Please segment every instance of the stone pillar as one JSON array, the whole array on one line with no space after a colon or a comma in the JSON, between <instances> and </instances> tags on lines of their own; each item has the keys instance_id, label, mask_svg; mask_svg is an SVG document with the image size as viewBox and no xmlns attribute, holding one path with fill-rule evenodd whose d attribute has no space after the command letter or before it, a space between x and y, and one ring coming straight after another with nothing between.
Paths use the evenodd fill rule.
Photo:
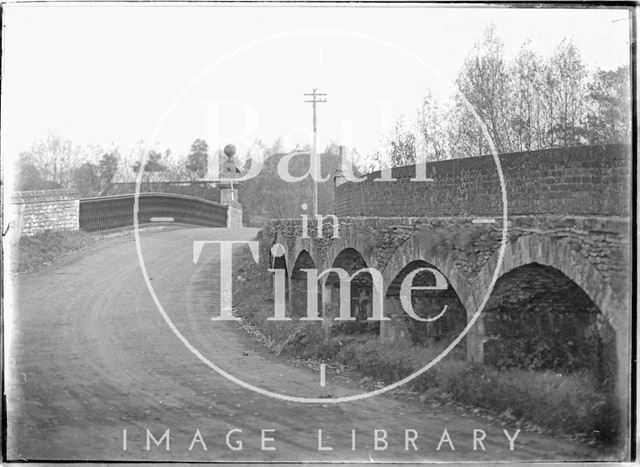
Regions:
<instances>
[{"instance_id":1,"label":"stone pillar","mask_svg":"<svg viewBox=\"0 0 640 467\"><path fill-rule=\"evenodd\" d=\"M238 203L229 203L227 207L227 228L243 228L243 220L242 222L243 213L242 206Z\"/></svg>"},{"instance_id":2,"label":"stone pillar","mask_svg":"<svg viewBox=\"0 0 640 467\"><path fill-rule=\"evenodd\" d=\"M322 287L322 323L325 340L328 340L331 336L331 329L334 323L334 319L338 316L339 311L339 300L340 288L332 285L325 283Z\"/></svg>"},{"instance_id":3,"label":"stone pillar","mask_svg":"<svg viewBox=\"0 0 640 467\"><path fill-rule=\"evenodd\" d=\"M409 331L409 318L404 311L398 296L389 296L384 299L383 315L391 319L380 321L380 338L381 342L387 344L404 343L411 344L411 337Z\"/></svg>"},{"instance_id":4,"label":"stone pillar","mask_svg":"<svg viewBox=\"0 0 640 467\"><path fill-rule=\"evenodd\" d=\"M306 278L302 277L303 278L296 277L292 275L289 284L288 316L301 318L307 315L307 303Z\"/></svg>"},{"instance_id":5,"label":"stone pillar","mask_svg":"<svg viewBox=\"0 0 640 467\"><path fill-rule=\"evenodd\" d=\"M238 182L233 182L232 179L237 178L241 175L234 158L236 151L234 144L227 144L224 149L224 153L227 157L227 160L223 162L222 173L222 178L230 181L221 185L220 203L228 205L235 205L239 206L238 191Z\"/></svg>"},{"instance_id":6,"label":"stone pillar","mask_svg":"<svg viewBox=\"0 0 640 467\"><path fill-rule=\"evenodd\" d=\"M606 310L600 310L608 316L614 336L607 336L609 341L613 338L615 339L615 352L616 358L614 387L615 399L619 416L618 437L618 447L620 451L628 453L630 448L628 435L631 421L630 416L632 409L630 397L631 373L631 337L629 324L631 309L627 296L623 295L620 299L612 299Z\"/></svg>"},{"instance_id":7,"label":"stone pillar","mask_svg":"<svg viewBox=\"0 0 640 467\"><path fill-rule=\"evenodd\" d=\"M484 363L484 345L487 340L484 322L485 314L481 313L474 325L470 329L466 337L466 342L467 360L473 362ZM464 303L466 312L467 323L471 320L477 308L473 300L468 300Z\"/></svg>"},{"instance_id":8,"label":"stone pillar","mask_svg":"<svg viewBox=\"0 0 640 467\"><path fill-rule=\"evenodd\" d=\"M343 154L346 149L344 145L339 146L340 166L336 170L334 177L334 187L336 188L340 186L348 181L344 174L342 162L343 162L344 158Z\"/></svg>"},{"instance_id":9,"label":"stone pillar","mask_svg":"<svg viewBox=\"0 0 640 467\"><path fill-rule=\"evenodd\" d=\"M239 204L238 195L237 184L234 184L232 189L231 185L225 185L221 186L220 199L221 204L232 205Z\"/></svg>"}]
</instances>

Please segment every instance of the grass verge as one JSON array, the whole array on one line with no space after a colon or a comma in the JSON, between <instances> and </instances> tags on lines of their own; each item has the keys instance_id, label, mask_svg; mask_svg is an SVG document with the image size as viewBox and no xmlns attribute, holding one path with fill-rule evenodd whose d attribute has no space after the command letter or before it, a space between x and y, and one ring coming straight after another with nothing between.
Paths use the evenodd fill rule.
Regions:
<instances>
[{"instance_id":1,"label":"grass verge","mask_svg":"<svg viewBox=\"0 0 640 467\"><path fill-rule=\"evenodd\" d=\"M11 250L11 271L15 273L20 273L34 270L47 264L53 263L59 258L68 254L85 248L97 242L102 236L99 234L88 233L80 231L47 231L33 236L24 237L5 246Z\"/></svg>"}]
</instances>

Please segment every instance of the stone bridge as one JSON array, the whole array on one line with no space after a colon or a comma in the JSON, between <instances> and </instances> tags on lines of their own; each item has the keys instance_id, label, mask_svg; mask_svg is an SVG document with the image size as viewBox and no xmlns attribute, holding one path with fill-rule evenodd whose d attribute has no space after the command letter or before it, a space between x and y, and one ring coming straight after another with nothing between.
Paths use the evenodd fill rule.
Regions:
<instances>
[{"instance_id":1,"label":"stone bridge","mask_svg":"<svg viewBox=\"0 0 640 467\"><path fill-rule=\"evenodd\" d=\"M309 219L304 233L302 219L272 220L261 233L263 267L286 269L289 314L304 316L309 297L305 269L343 268L351 273L362 268L374 268L382 274L382 290L378 291L370 273L357 274L351 285L351 301L354 315L371 316L371 303L376 293L384 297L384 316L391 319L380 322L380 338L387 343L404 342L425 345L450 342L469 323L469 331L460 346L466 349L467 359L504 366L517 365L533 368L567 369L595 368L602 379L610 379L625 404L629 378L630 342L630 148L618 144L500 155L507 197L506 227L503 221L503 203L497 167L492 156L428 163L425 172L433 181L411 181L416 175L415 165L392 170L393 181L381 181L381 172L371 173L361 182L347 181L337 173L335 190L336 218L324 217L320 238L315 220ZM448 310L439 321L424 323L410 320L400 304L399 284L412 271L421 267L434 268L447 278L447 290L412 291L411 302L420 317L432 317L447 303ZM332 323L338 297L336 273L326 274L320 281L320 314ZM425 270L414 276L413 285L433 285L434 275ZM284 254L275 257L270 250L276 242L284 246ZM333 239L336 219L339 230Z\"/></svg>"}]
</instances>

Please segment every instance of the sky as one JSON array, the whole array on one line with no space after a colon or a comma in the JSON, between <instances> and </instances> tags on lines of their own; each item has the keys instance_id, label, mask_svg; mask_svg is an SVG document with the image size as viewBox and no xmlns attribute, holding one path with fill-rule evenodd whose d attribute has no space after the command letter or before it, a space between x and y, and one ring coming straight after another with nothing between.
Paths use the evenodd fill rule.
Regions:
<instances>
[{"instance_id":1,"label":"sky","mask_svg":"<svg viewBox=\"0 0 640 467\"><path fill-rule=\"evenodd\" d=\"M194 139L203 137L213 149L233 142L242 153L258 138L268 144L280 137L288 148L311 143L312 111L303 94L315 88L327 94L327 103L318 104L318 147L331 141L357 148L362 154L374 149L397 115L413 116L427 88L440 97L450 94L457 73L474 42L492 21L505 44L506 57L513 57L526 37L542 56L549 56L564 36L573 39L589 68L613 69L629 63L629 12L623 9L459 8L438 8L423 6L230 6L134 4L122 5L8 4L4 10L2 70L2 154L4 164L52 130L80 145L116 146L125 154L142 141L148 146L186 156Z\"/></svg>"}]
</instances>

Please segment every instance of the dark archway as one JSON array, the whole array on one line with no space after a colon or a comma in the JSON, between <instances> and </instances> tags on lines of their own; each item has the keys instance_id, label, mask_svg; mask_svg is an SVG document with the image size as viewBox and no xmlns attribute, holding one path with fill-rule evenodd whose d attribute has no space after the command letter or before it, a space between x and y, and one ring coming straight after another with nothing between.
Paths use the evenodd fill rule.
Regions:
<instances>
[{"instance_id":1,"label":"dark archway","mask_svg":"<svg viewBox=\"0 0 640 467\"><path fill-rule=\"evenodd\" d=\"M412 344L424 346L447 345L462 332L466 324L466 311L464 306L453 287L447 278L447 288L440 290L411 290L411 303L417 316L424 319L435 319L430 322L417 321L411 317L401 308L400 313L410 336ZM386 295L388 299L399 299L402 283L409 274L420 268L428 268L443 273L433 265L423 260L415 260L406 265L396 276L388 287ZM412 285L416 287L423 286L436 286L436 278L433 272L427 271L420 271L413 278ZM464 339L456 349L463 357L466 352ZM447 310L443 312L445 305Z\"/></svg>"},{"instance_id":2,"label":"dark archway","mask_svg":"<svg viewBox=\"0 0 640 467\"><path fill-rule=\"evenodd\" d=\"M343 322L334 326L334 332L347 334L358 333L379 333L379 321L367 321L373 314L373 297L374 291L372 274L368 272L361 272L350 280L350 316L355 317L356 322ZM346 248L337 255L331 267L343 269L351 278L358 270L368 268L362 255L353 248ZM330 288L332 305L336 308L335 313L339 315L340 278L336 272L331 272L326 276L325 287Z\"/></svg>"},{"instance_id":3,"label":"dark archway","mask_svg":"<svg viewBox=\"0 0 640 467\"><path fill-rule=\"evenodd\" d=\"M555 268L534 263L530 263L511 270L500 277L494 288L483 313L486 342L484 346L485 362L500 368L522 368L563 372L588 371L602 384L613 383L615 368L615 334L598 307L578 285Z\"/></svg>"}]
</instances>

